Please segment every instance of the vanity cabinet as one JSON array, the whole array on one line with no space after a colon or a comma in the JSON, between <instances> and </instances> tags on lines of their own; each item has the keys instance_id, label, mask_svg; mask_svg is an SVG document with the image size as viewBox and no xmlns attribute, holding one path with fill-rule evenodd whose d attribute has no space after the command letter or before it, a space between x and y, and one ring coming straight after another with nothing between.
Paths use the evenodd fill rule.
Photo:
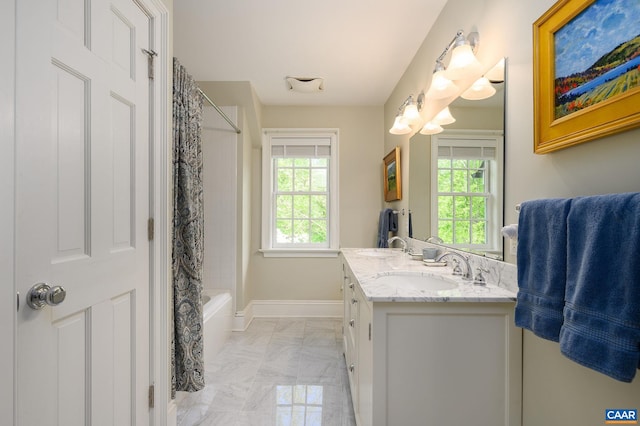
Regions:
<instances>
[{"instance_id":1,"label":"vanity cabinet","mask_svg":"<svg viewBox=\"0 0 640 426\"><path fill-rule=\"evenodd\" d=\"M353 274L350 270L347 263L343 262L344 317L343 328L343 340L345 360L347 367L350 389L353 405L358 425L371 424L372 406L372 398L371 387L372 379L371 374L372 360L371 335L372 315L371 306L366 300Z\"/></svg>"},{"instance_id":2,"label":"vanity cabinet","mask_svg":"<svg viewBox=\"0 0 640 426\"><path fill-rule=\"evenodd\" d=\"M346 260L343 264L345 292L344 348L354 409L358 426L403 426L458 425L469 424L499 426L516 426L521 424L521 331L513 325L514 302L373 302L368 300Z\"/></svg>"}]
</instances>

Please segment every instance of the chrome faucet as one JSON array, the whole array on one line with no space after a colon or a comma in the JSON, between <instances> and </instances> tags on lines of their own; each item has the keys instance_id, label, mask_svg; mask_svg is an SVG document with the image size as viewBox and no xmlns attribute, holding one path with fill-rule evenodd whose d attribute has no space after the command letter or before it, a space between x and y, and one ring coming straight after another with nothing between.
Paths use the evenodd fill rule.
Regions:
<instances>
[{"instance_id":1,"label":"chrome faucet","mask_svg":"<svg viewBox=\"0 0 640 426\"><path fill-rule=\"evenodd\" d=\"M390 247L391 247L393 242L396 241L396 240L401 242L403 252L406 252L407 250L407 242L402 238L398 236L394 236L390 238L389 238L387 242L389 246Z\"/></svg>"},{"instance_id":2,"label":"chrome faucet","mask_svg":"<svg viewBox=\"0 0 640 426\"><path fill-rule=\"evenodd\" d=\"M483 272L488 274L489 270L485 268L484 268L477 268L476 270L476 274L473 280L473 284L476 285L482 286L486 286L486 279L483 274Z\"/></svg>"},{"instance_id":3,"label":"chrome faucet","mask_svg":"<svg viewBox=\"0 0 640 426\"><path fill-rule=\"evenodd\" d=\"M457 275L461 276L465 280L471 281L473 279L470 265L467 257L464 256L459 253L451 251L446 251L435 258L435 262L440 262L444 257L448 256L452 257L452 260L456 263L453 268L453 275ZM464 274L460 266L459 261L456 257L460 259L464 265Z\"/></svg>"}]
</instances>

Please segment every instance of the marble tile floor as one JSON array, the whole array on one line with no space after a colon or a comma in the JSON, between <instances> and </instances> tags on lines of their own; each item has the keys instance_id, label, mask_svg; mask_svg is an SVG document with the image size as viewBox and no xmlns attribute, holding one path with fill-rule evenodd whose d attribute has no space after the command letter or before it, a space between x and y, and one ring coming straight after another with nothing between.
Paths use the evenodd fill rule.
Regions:
<instances>
[{"instance_id":1,"label":"marble tile floor","mask_svg":"<svg viewBox=\"0 0 640 426\"><path fill-rule=\"evenodd\" d=\"M292 318L270 319L254 319L246 331L233 333L214 361L205 366L206 389L193 393L178 392L178 426L355 426L341 337L341 320L318 318Z\"/></svg>"}]
</instances>

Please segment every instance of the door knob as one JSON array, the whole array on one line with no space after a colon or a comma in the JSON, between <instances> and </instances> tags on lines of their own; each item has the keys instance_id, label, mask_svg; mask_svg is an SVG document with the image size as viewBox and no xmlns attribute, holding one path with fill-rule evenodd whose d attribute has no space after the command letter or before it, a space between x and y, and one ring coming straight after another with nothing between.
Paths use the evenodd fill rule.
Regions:
<instances>
[{"instance_id":1,"label":"door knob","mask_svg":"<svg viewBox=\"0 0 640 426\"><path fill-rule=\"evenodd\" d=\"M63 302L66 296L66 290L60 286L56 286L52 287L45 283L36 283L29 291L27 295L27 302L28 306L35 310L40 310L46 305L55 306Z\"/></svg>"}]
</instances>

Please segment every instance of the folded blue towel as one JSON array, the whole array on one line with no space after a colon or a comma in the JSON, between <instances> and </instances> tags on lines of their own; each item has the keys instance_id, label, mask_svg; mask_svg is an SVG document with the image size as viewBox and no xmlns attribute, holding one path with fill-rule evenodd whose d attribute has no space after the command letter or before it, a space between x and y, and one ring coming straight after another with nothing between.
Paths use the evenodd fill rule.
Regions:
<instances>
[{"instance_id":1,"label":"folded blue towel","mask_svg":"<svg viewBox=\"0 0 640 426\"><path fill-rule=\"evenodd\" d=\"M566 278L566 220L571 204L571 199L541 199L522 203L519 217L518 231L517 267L519 288L515 313L515 322L516 326L528 329L540 337L557 342L563 320L563 314Z\"/></svg>"},{"instance_id":2,"label":"folded blue towel","mask_svg":"<svg viewBox=\"0 0 640 426\"><path fill-rule=\"evenodd\" d=\"M560 335L560 349L565 356L579 363L623 382L631 382L640 364L640 193L628 193L576 198L573 200L567 220L568 245L567 250L567 281L565 295L564 323Z\"/></svg>"},{"instance_id":3,"label":"folded blue towel","mask_svg":"<svg viewBox=\"0 0 640 426\"><path fill-rule=\"evenodd\" d=\"M378 234L377 247L382 248L388 248L388 244L389 232L396 232L398 228L397 214L394 213L392 209L385 209L380 212L379 221Z\"/></svg>"}]
</instances>

